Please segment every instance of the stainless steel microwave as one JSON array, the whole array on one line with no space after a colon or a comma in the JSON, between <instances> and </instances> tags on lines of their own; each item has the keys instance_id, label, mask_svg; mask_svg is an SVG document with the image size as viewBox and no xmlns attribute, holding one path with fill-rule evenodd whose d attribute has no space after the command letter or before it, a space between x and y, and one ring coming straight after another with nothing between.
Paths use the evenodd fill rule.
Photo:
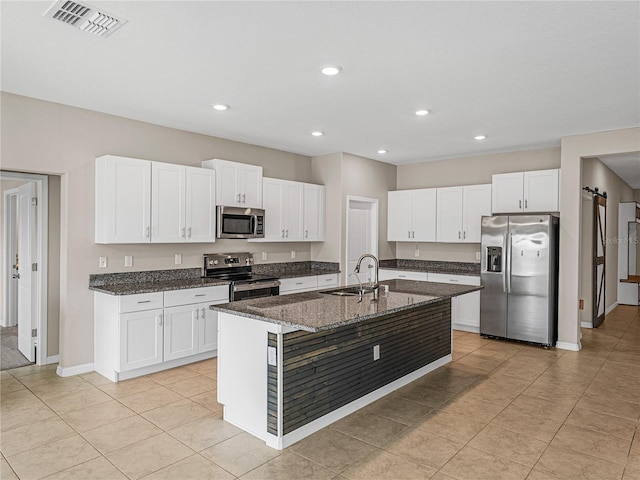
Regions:
<instances>
[{"instance_id":1,"label":"stainless steel microwave","mask_svg":"<svg viewBox=\"0 0 640 480\"><path fill-rule=\"evenodd\" d=\"M262 209L224 206L217 206L217 238L232 238L237 239L264 238L264 223L265 211Z\"/></svg>"}]
</instances>

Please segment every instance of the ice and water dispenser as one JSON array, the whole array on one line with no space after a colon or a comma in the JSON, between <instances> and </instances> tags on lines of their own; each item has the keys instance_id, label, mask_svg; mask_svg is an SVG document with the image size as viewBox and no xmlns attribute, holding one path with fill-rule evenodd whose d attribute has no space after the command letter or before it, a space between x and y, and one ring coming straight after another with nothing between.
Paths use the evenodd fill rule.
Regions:
<instances>
[{"instance_id":1,"label":"ice and water dispenser","mask_svg":"<svg viewBox=\"0 0 640 480\"><path fill-rule=\"evenodd\" d=\"M486 263L488 272L502 272L502 247L486 247Z\"/></svg>"}]
</instances>

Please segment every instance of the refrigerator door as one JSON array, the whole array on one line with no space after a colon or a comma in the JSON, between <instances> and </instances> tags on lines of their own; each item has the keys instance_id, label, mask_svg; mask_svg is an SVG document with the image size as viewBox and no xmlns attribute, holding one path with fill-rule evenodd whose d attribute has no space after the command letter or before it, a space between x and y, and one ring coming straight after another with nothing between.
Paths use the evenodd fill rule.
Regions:
<instances>
[{"instance_id":1,"label":"refrigerator door","mask_svg":"<svg viewBox=\"0 0 640 480\"><path fill-rule=\"evenodd\" d=\"M551 216L547 215L509 216L509 241L507 259L507 268L510 273L507 277L508 307L507 337L513 339L551 345L553 336L550 289L552 263L551 252Z\"/></svg>"},{"instance_id":2,"label":"refrigerator door","mask_svg":"<svg viewBox=\"0 0 640 480\"><path fill-rule=\"evenodd\" d=\"M482 217L481 230L481 283L483 287L480 294L480 333L484 335L503 337L507 337L507 298L506 287L507 283L506 274L506 240L508 232L508 216L494 216L492 217Z\"/></svg>"}]
</instances>

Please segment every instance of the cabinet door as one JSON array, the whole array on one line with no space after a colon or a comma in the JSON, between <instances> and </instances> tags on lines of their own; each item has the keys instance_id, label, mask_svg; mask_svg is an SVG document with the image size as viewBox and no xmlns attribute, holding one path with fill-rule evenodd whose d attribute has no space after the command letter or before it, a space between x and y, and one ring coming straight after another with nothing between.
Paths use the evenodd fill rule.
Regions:
<instances>
[{"instance_id":1,"label":"cabinet door","mask_svg":"<svg viewBox=\"0 0 640 480\"><path fill-rule=\"evenodd\" d=\"M151 210L152 214L151 227L151 242L156 243L173 243L184 242L186 238L185 215L185 166L156 162L152 162L151 169Z\"/></svg>"},{"instance_id":2,"label":"cabinet door","mask_svg":"<svg viewBox=\"0 0 640 480\"><path fill-rule=\"evenodd\" d=\"M197 305L200 309L199 322L198 349L199 353L210 351L217 351L218 325L218 312L210 310L208 306L212 303L205 303ZM226 299L225 301L213 302L213 304L227 303Z\"/></svg>"},{"instance_id":3,"label":"cabinet door","mask_svg":"<svg viewBox=\"0 0 640 480\"><path fill-rule=\"evenodd\" d=\"M524 211L529 212L554 212L559 211L558 193L559 193L559 169L552 169L550 170L534 171L524 172Z\"/></svg>"},{"instance_id":4,"label":"cabinet door","mask_svg":"<svg viewBox=\"0 0 640 480\"><path fill-rule=\"evenodd\" d=\"M303 184L299 182L286 182L284 186L283 206L284 216L285 240L290 241L301 241L304 239L303 200Z\"/></svg>"},{"instance_id":5,"label":"cabinet door","mask_svg":"<svg viewBox=\"0 0 640 480\"><path fill-rule=\"evenodd\" d=\"M462 210L463 216L463 242L474 243L480 243L481 239L481 216L491 216L491 184L475 185L463 187L463 206Z\"/></svg>"},{"instance_id":6,"label":"cabinet door","mask_svg":"<svg viewBox=\"0 0 640 480\"><path fill-rule=\"evenodd\" d=\"M186 235L187 241L194 242L215 242L215 171L207 169L190 167L186 167L186 209L185 213L186 221Z\"/></svg>"},{"instance_id":7,"label":"cabinet door","mask_svg":"<svg viewBox=\"0 0 640 480\"><path fill-rule=\"evenodd\" d=\"M457 300L457 317L454 322L463 328L458 328L477 332L479 331L480 309L480 292L478 291L455 297Z\"/></svg>"},{"instance_id":8,"label":"cabinet door","mask_svg":"<svg viewBox=\"0 0 640 480\"><path fill-rule=\"evenodd\" d=\"M95 243L150 243L151 181L151 161L112 156L104 156L96 159L95 190L96 194L95 205Z\"/></svg>"},{"instance_id":9,"label":"cabinet door","mask_svg":"<svg viewBox=\"0 0 640 480\"><path fill-rule=\"evenodd\" d=\"M284 241L283 206L283 181L276 179L264 178L263 183L263 197L265 213L264 227L265 233L264 240L277 241Z\"/></svg>"},{"instance_id":10,"label":"cabinet door","mask_svg":"<svg viewBox=\"0 0 640 480\"><path fill-rule=\"evenodd\" d=\"M198 352L198 343L199 317L200 311L197 304L165 308L164 311L164 361L176 359L195 354Z\"/></svg>"},{"instance_id":11,"label":"cabinet door","mask_svg":"<svg viewBox=\"0 0 640 480\"><path fill-rule=\"evenodd\" d=\"M524 207L523 202L523 172L515 172L517 173L499 174L492 176L492 214L500 213L522 212Z\"/></svg>"},{"instance_id":12,"label":"cabinet door","mask_svg":"<svg viewBox=\"0 0 640 480\"><path fill-rule=\"evenodd\" d=\"M324 240L325 210L325 186L309 184L304 183L304 240L309 241L320 241Z\"/></svg>"},{"instance_id":13,"label":"cabinet door","mask_svg":"<svg viewBox=\"0 0 640 480\"><path fill-rule=\"evenodd\" d=\"M122 372L159 363L163 361L163 309L156 309L130 313L120 314L120 363L118 371Z\"/></svg>"},{"instance_id":14,"label":"cabinet door","mask_svg":"<svg viewBox=\"0 0 640 480\"><path fill-rule=\"evenodd\" d=\"M412 200L412 220L411 222L412 226L411 241L432 242L436 242L436 204L437 194L436 189L421 189L413 191Z\"/></svg>"},{"instance_id":15,"label":"cabinet door","mask_svg":"<svg viewBox=\"0 0 640 480\"><path fill-rule=\"evenodd\" d=\"M390 191L388 194L388 241L411 241L412 227L411 223L412 215L412 191Z\"/></svg>"},{"instance_id":16,"label":"cabinet door","mask_svg":"<svg viewBox=\"0 0 640 480\"><path fill-rule=\"evenodd\" d=\"M240 172L238 178L238 182L237 191L240 195L240 205L250 208L263 208L263 194L262 190L263 184L262 167L250 165L240 164Z\"/></svg>"},{"instance_id":17,"label":"cabinet door","mask_svg":"<svg viewBox=\"0 0 640 480\"><path fill-rule=\"evenodd\" d=\"M462 225L463 191L463 187L450 187L446 188L437 188L437 233L436 237L438 242L442 242L457 243L462 242L462 236L463 230Z\"/></svg>"},{"instance_id":18,"label":"cabinet door","mask_svg":"<svg viewBox=\"0 0 640 480\"><path fill-rule=\"evenodd\" d=\"M233 206L240 205L240 194L237 189L240 175L237 163L216 159L214 162L216 174L216 205Z\"/></svg>"}]
</instances>

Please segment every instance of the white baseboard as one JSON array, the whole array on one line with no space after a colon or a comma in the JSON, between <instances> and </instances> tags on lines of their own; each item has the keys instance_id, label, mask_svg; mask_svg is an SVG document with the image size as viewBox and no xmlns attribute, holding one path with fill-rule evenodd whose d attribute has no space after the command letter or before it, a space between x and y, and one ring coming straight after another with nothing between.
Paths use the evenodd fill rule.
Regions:
<instances>
[{"instance_id":1,"label":"white baseboard","mask_svg":"<svg viewBox=\"0 0 640 480\"><path fill-rule=\"evenodd\" d=\"M581 321L581 327L584 328L593 328L593 324L591 322Z\"/></svg>"},{"instance_id":2,"label":"white baseboard","mask_svg":"<svg viewBox=\"0 0 640 480\"><path fill-rule=\"evenodd\" d=\"M556 343L555 347L559 349L574 351L580 351L581 347L580 343L559 342L556 342Z\"/></svg>"},{"instance_id":3,"label":"white baseboard","mask_svg":"<svg viewBox=\"0 0 640 480\"><path fill-rule=\"evenodd\" d=\"M455 330L468 332L473 333L479 333L479 326L472 326L454 322L452 324L452 329Z\"/></svg>"},{"instance_id":4,"label":"white baseboard","mask_svg":"<svg viewBox=\"0 0 640 480\"><path fill-rule=\"evenodd\" d=\"M57 375L63 377L67 377L87 373L94 371L94 363L86 363L88 364L83 364L75 366L69 367L64 367L58 366L56 370Z\"/></svg>"},{"instance_id":5,"label":"white baseboard","mask_svg":"<svg viewBox=\"0 0 640 480\"><path fill-rule=\"evenodd\" d=\"M59 355L57 354L58 355L48 356L46 359L46 365L58 363L59 361Z\"/></svg>"},{"instance_id":6,"label":"white baseboard","mask_svg":"<svg viewBox=\"0 0 640 480\"><path fill-rule=\"evenodd\" d=\"M610 307L606 309L605 314L606 315L610 314L619 304L616 300Z\"/></svg>"}]
</instances>

